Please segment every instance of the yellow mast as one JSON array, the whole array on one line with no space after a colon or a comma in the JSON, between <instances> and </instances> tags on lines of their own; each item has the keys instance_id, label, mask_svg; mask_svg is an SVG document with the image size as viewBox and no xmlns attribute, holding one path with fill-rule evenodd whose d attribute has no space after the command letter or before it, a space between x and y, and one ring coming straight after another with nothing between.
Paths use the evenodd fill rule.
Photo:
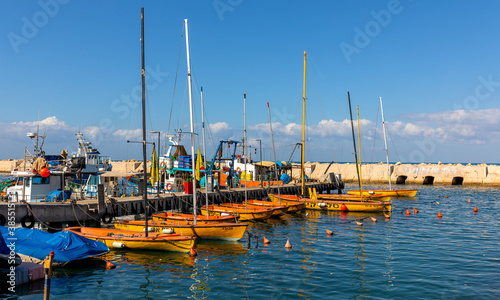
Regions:
<instances>
[{"instance_id":1,"label":"yellow mast","mask_svg":"<svg viewBox=\"0 0 500 300\"><path fill-rule=\"evenodd\" d=\"M360 195L362 195L362 183L361 177L362 179L361 164L361 155L360 136L360 127L359 108L359 104L357 107L358 129L358 148L359 156L357 164L358 162L359 164L359 175L360 179L359 183L360 187Z\"/></svg>"},{"instance_id":2,"label":"yellow mast","mask_svg":"<svg viewBox=\"0 0 500 300\"><path fill-rule=\"evenodd\" d=\"M303 116L302 137L301 158L301 188L302 196L304 196L305 195L304 190L304 176L305 178L304 161L305 157L304 157L305 135L305 110L306 88L306 51L304 51L304 64L303 85Z\"/></svg>"}]
</instances>

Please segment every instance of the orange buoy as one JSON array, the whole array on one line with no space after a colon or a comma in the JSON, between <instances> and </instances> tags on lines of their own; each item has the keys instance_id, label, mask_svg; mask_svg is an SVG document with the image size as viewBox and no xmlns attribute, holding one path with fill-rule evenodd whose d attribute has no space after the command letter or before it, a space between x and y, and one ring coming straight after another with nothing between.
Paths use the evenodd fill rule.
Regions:
<instances>
[{"instance_id":1,"label":"orange buoy","mask_svg":"<svg viewBox=\"0 0 500 300\"><path fill-rule=\"evenodd\" d=\"M343 211L347 211L347 206L343 203L342 202L341 209Z\"/></svg>"},{"instance_id":2,"label":"orange buoy","mask_svg":"<svg viewBox=\"0 0 500 300\"><path fill-rule=\"evenodd\" d=\"M388 219L390 218L390 215L384 213L385 218Z\"/></svg>"},{"instance_id":3,"label":"orange buoy","mask_svg":"<svg viewBox=\"0 0 500 300\"><path fill-rule=\"evenodd\" d=\"M106 269L109 270L116 268L116 266L112 263L109 261L107 261L106 264Z\"/></svg>"},{"instance_id":4,"label":"orange buoy","mask_svg":"<svg viewBox=\"0 0 500 300\"><path fill-rule=\"evenodd\" d=\"M44 167L45 168L42 168L39 172L40 175L45 178L46 176L47 178L50 174L50 170L48 168Z\"/></svg>"},{"instance_id":5,"label":"orange buoy","mask_svg":"<svg viewBox=\"0 0 500 300\"><path fill-rule=\"evenodd\" d=\"M442 218L442 214L439 210L438 214L438 218L441 219Z\"/></svg>"},{"instance_id":6,"label":"orange buoy","mask_svg":"<svg viewBox=\"0 0 500 300\"><path fill-rule=\"evenodd\" d=\"M292 246L289 240L290 239L288 239L285 245L285 248L290 249L292 248Z\"/></svg>"},{"instance_id":7,"label":"orange buoy","mask_svg":"<svg viewBox=\"0 0 500 300\"><path fill-rule=\"evenodd\" d=\"M197 252L193 249L195 248L191 248L190 252L189 250L189 255L192 257L197 256Z\"/></svg>"},{"instance_id":8,"label":"orange buoy","mask_svg":"<svg viewBox=\"0 0 500 300\"><path fill-rule=\"evenodd\" d=\"M269 244L270 243L270 239L269 241L266 237L263 237L263 240L264 244Z\"/></svg>"},{"instance_id":9,"label":"orange buoy","mask_svg":"<svg viewBox=\"0 0 500 300\"><path fill-rule=\"evenodd\" d=\"M446 195L444 198L448 198Z\"/></svg>"},{"instance_id":10,"label":"orange buoy","mask_svg":"<svg viewBox=\"0 0 500 300\"><path fill-rule=\"evenodd\" d=\"M356 223L358 226L362 226L364 224L361 222L356 221Z\"/></svg>"},{"instance_id":11,"label":"orange buoy","mask_svg":"<svg viewBox=\"0 0 500 300\"><path fill-rule=\"evenodd\" d=\"M373 217L371 217L371 219L373 222L377 222L377 219Z\"/></svg>"},{"instance_id":12,"label":"orange buoy","mask_svg":"<svg viewBox=\"0 0 500 300\"><path fill-rule=\"evenodd\" d=\"M333 231L326 229L327 236L328 235L333 235Z\"/></svg>"},{"instance_id":13,"label":"orange buoy","mask_svg":"<svg viewBox=\"0 0 500 300\"><path fill-rule=\"evenodd\" d=\"M471 201L472 200L468 199L468 203L471 203Z\"/></svg>"},{"instance_id":14,"label":"orange buoy","mask_svg":"<svg viewBox=\"0 0 500 300\"><path fill-rule=\"evenodd\" d=\"M408 217L411 213L408 208L407 210L406 208L406 214Z\"/></svg>"},{"instance_id":15,"label":"orange buoy","mask_svg":"<svg viewBox=\"0 0 500 300\"><path fill-rule=\"evenodd\" d=\"M419 213L418 209L414 208L414 214L418 214Z\"/></svg>"},{"instance_id":16,"label":"orange buoy","mask_svg":"<svg viewBox=\"0 0 500 300\"><path fill-rule=\"evenodd\" d=\"M474 213L477 213L478 211L477 207L473 207L475 208L473 209Z\"/></svg>"}]
</instances>

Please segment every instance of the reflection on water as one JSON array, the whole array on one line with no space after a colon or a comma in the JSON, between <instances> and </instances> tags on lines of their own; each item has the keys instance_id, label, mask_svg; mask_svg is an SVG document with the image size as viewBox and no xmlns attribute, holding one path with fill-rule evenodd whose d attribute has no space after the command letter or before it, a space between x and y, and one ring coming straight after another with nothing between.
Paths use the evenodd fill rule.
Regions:
<instances>
[{"instance_id":1,"label":"reflection on water","mask_svg":"<svg viewBox=\"0 0 500 300\"><path fill-rule=\"evenodd\" d=\"M71 269L57 269L53 282L51 299L178 299L182 298L205 299L295 299L299 298L340 299L364 298L375 299L500 298L500 260L500 241L498 216L500 212L500 188L486 188L432 186L419 186L420 192L415 199L403 198L392 200L394 210L389 220L380 214L346 213L323 211L307 211L303 213L250 224L247 233L240 242L201 241L197 246L198 257L194 258L179 253L112 251L106 257L118 266L113 270L106 270L103 264ZM412 210L409 216L400 212L409 207L416 207L420 211L417 215ZM289 252L283 247L288 239L293 247ZM264 236L272 242L267 246L262 243ZM327 237L325 229L334 231L333 235ZM479 213L471 212L474 206L478 207ZM436 218L439 211L444 215L442 219ZM358 226L355 221L361 221L364 226ZM20 293L19 298L31 298ZM377 222L370 220L373 215Z\"/></svg>"}]
</instances>

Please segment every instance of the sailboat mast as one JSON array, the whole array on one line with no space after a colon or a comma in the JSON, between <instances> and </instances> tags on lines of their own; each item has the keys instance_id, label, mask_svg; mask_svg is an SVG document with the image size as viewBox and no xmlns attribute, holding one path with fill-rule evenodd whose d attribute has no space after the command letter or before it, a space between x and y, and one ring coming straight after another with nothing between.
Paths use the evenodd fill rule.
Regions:
<instances>
[{"instance_id":1,"label":"sailboat mast","mask_svg":"<svg viewBox=\"0 0 500 300\"><path fill-rule=\"evenodd\" d=\"M192 165L193 189L193 207L194 225L196 225L197 218L196 213L197 213L196 186L195 177L196 179L195 168L195 147L194 124L193 112L192 91L192 84L191 77L190 60L189 49L188 26L188 19L185 19L184 22L185 26L186 40L187 64L188 84L189 103L190 111L190 119L191 141L191 151L192 155L191 158L192 162L191 167Z\"/></svg>"},{"instance_id":2,"label":"sailboat mast","mask_svg":"<svg viewBox=\"0 0 500 300\"><path fill-rule=\"evenodd\" d=\"M350 97L350 95L349 91L347 92L348 98L349 108L350 112L351 124L352 133L354 150L355 159L356 163L356 167L358 178L358 184L361 188L361 183L359 173L358 162L355 138L354 128L352 112Z\"/></svg>"},{"instance_id":3,"label":"sailboat mast","mask_svg":"<svg viewBox=\"0 0 500 300\"><path fill-rule=\"evenodd\" d=\"M246 145L246 119L246 93L244 93L244 131L243 144L243 148L244 168L244 180L245 184L244 188L245 194L245 208L247 212L247 204L248 200L247 189L247 184L246 180L247 172L247 164Z\"/></svg>"},{"instance_id":4,"label":"sailboat mast","mask_svg":"<svg viewBox=\"0 0 500 300\"><path fill-rule=\"evenodd\" d=\"M303 197L305 194L304 182L305 180L304 176L305 174L304 163L305 159L304 155L305 143L305 122L306 92L306 51L304 51L304 62L303 83L303 110L302 131L302 137L301 158L301 192Z\"/></svg>"},{"instance_id":5,"label":"sailboat mast","mask_svg":"<svg viewBox=\"0 0 500 300\"><path fill-rule=\"evenodd\" d=\"M206 161L206 152L205 137L205 133L204 112L203 92L203 88L201 86L201 101L202 121L202 132L203 138L202 136L203 146L203 157L204 155L203 164L204 170L207 170ZM207 179L207 175L205 172L205 189L206 207L206 211L207 219L209 218L209 214L208 207L209 203L208 202L208 192Z\"/></svg>"},{"instance_id":6,"label":"sailboat mast","mask_svg":"<svg viewBox=\"0 0 500 300\"><path fill-rule=\"evenodd\" d=\"M384 139L386 155L386 158L388 170L388 177L390 190L392 190L391 181L391 176L389 160L388 154L388 150L386 132L386 128L383 110L382 100L381 96L379 99L380 103L382 119L383 125Z\"/></svg>"},{"instance_id":7,"label":"sailboat mast","mask_svg":"<svg viewBox=\"0 0 500 300\"><path fill-rule=\"evenodd\" d=\"M246 162L246 144L247 138L246 133L247 135L246 126L246 93L244 93L244 129L243 146L243 156L245 159L245 164Z\"/></svg>"},{"instance_id":8,"label":"sailboat mast","mask_svg":"<svg viewBox=\"0 0 500 300\"><path fill-rule=\"evenodd\" d=\"M143 192L143 196L145 212L145 236L148 237L148 218L147 195L147 172L146 163L147 159L146 152L147 151L146 146L146 115L145 92L145 68L144 45L144 8L141 8L141 69L142 91L142 118L143 140Z\"/></svg>"},{"instance_id":9,"label":"sailboat mast","mask_svg":"<svg viewBox=\"0 0 500 300\"><path fill-rule=\"evenodd\" d=\"M360 184L359 182L360 188L360 195L362 195L362 179L361 181L362 176L362 172L361 157L361 152L360 129L360 125L359 110L359 106L357 106L357 113L358 131L358 138L359 156L359 170Z\"/></svg>"},{"instance_id":10,"label":"sailboat mast","mask_svg":"<svg viewBox=\"0 0 500 300\"><path fill-rule=\"evenodd\" d=\"M272 128L271 116L270 111L269 102L267 102L268 110L269 120L271 135L273 150L273 155L275 170L275 176L277 184L278 190L278 195L279 203L281 206L280 188L279 183L279 179L276 164L276 157L274 144L274 140ZM262 159L261 161L261 166L262 164Z\"/></svg>"}]
</instances>

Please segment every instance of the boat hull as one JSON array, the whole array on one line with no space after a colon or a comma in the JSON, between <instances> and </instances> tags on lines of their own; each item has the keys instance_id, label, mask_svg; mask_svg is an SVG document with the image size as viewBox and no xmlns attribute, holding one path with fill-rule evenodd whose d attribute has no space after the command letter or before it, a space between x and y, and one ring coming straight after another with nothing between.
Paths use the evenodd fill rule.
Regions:
<instances>
[{"instance_id":1,"label":"boat hull","mask_svg":"<svg viewBox=\"0 0 500 300\"><path fill-rule=\"evenodd\" d=\"M122 230L101 228L81 227L69 227L64 230L67 230L88 238L91 239L102 242L110 248L120 248L142 250L159 250L164 251L188 253L195 245L196 238L192 236L169 235L149 233L147 238L143 232L133 232Z\"/></svg>"},{"instance_id":2,"label":"boat hull","mask_svg":"<svg viewBox=\"0 0 500 300\"><path fill-rule=\"evenodd\" d=\"M314 199L302 198L295 195L280 195L281 201L288 202L299 202L304 203L306 209L323 210L331 211L350 212L390 212L392 209L392 205L390 202L386 202L366 201L362 202L350 201L338 201L328 200ZM273 194L267 194L273 202L279 201L278 196Z\"/></svg>"},{"instance_id":3,"label":"boat hull","mask_svg":"<svg viewBox=\"0 0 500 300\"><path fill-rule=\"evenodd\" d=\"M359 193L357 194L318 194L317 197L319 199L333 200L340 201L388 201L392 198L391 197L390 195L384 193L368 194L359 195Z\"/></svg>"},{"instance_id":4,"label":"boat hull","mask_svg":"<svg viewBox=\"0 0 500 300\"><path fill-rule=\"evenodd\" d=\"M418 190L416 189L396 189L392 190L380 189L377 189L373 190L363 190L362 193L363 195L382 194L387 195L393 197L413 197L417 194ZM359 195L359 190L351 190L346 192L351 195L355 194Z\"/></svg>"},{"instance_id":5,"label":"boat hull","mask_svg":"<svg viewBox=\"0 0 500 300\"><path fill-rule=\"evenodd\" d=\"M245 204L221 203L223 204L219 204L219 205L224 207L244 209L247 207L247 208L259 210L272 210L273 212L272 216L274 217L278 217L283 215L288 211L288 207L286 206L282 206L278 205L270 206L255 205L248 203L245 208Z\"/></svg>"},{"instance_id":6,"label":"boat hull","mask_svg":"<svg viewBox=\"0 0 500 300\"><path fill-rule=\"evenodd\" d=\"M185 225L181 225L158 221L153 221L148 223L148 231L158 234L164 234L167 232L173 234L178 234L181 236L195 236L198 238L205 240L218 240L237 241L241 239L245 233L249 224L213 222L209 224ZM145 221L121 221L113 223L116 229L140 232L144 232L145 228Z\"/></svg>"},{"instance_id":7,"label":"boat hull","mask_svg":"<svg viewBox=\"0 0 500 300\"><path fill-rule=\"evenodd\" d=\"M155 221L167 221L172 223L181 224L193 224L194 219L194 215L190 214L175 213L165 212L153 214L152 219ZM200 222L204 224L215 222L232 223L236 223L239 217L234 215L214 216L202 216L198 215L196 219L198 224L202 224Z\"/></svg>"},{"instance_id":8,"label":"boat hull","mask_svg":"<svg viewBox=\"0 0 500 300\"><path fill-rule=\"evenodd\" d=\"M224 216L229 214L234 215L238 215L240 221L266 220L272 216L273 212L272 210L265 210L247 209L243 209L227 207L211 205L208 208L208 214L211 216ZM204 205L201 209L202 215L207 215L207 210Z\"/></svg>"}]
</instances>

